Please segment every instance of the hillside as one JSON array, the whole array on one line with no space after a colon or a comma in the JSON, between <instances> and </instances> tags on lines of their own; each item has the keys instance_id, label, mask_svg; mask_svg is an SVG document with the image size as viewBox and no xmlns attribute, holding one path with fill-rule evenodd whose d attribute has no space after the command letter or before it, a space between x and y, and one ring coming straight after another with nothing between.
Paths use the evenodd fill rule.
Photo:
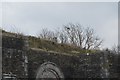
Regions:
<instances>
[{"instance_id":1,"label":"hillside","mask_svg":"<svg viewBox=\"0 0 120 80\"><path fill-rule=\"evenodd\" d=\"M27 38L29 43L29 47L32 48L34 48L46 51L51 51L65 53L71 54L78 55L81 53L87 53L87 52L91 53L95 53L97 51L95 50L90 50L80 49L79 47L71 46L73 45L62 44L50 41L38 38L34 36L24 36L23 34L15 33L8 32L4 30L2 30L2 35L5 36L11 36L21 38Z\"/></svg>"}]
</instances>

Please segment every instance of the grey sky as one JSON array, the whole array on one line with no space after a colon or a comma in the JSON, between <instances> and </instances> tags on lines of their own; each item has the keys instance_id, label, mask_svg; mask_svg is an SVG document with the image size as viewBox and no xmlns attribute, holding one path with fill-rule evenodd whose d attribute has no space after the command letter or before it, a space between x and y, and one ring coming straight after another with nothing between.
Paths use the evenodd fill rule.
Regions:
<instances>
[{"instance_id":1,"label":"grey sky","mask_svg":"<svg viewBox=\"0 0 120 80\"><path fill-rule=\"evenodd\" d=\"M66 2L61 3L59 2L57 3L53 2L49 3L37 2L30 2L32 3L27 2L19 3L21 2L15 3L3 3L2 6L3 13L2 22L2 27L8 31L13 30L14 26L22 32L26 34L35 35L39 33L42 28L47 28L51 30L56 29L58 29L58 27L63 27L61 26L70 22L75 23L79 23L84 27L92 27L95 31L97 35L104 39L104 42L103 47L109 47L109 48L115 44L119 43L118 42L118 3L116 2L73 2L69 3L71 2L64 3Z\"/></svg>"}]
</instances>

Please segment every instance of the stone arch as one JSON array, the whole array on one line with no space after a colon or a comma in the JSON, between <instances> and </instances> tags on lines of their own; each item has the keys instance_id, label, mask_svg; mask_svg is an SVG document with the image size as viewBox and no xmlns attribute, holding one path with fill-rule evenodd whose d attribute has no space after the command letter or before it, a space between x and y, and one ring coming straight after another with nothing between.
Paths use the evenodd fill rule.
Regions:
<instances>
[{"instance_id":1,"label":"stone arch","mask_svg":"<svg viewBox=\"0 0 120 80\"><path fill-rule=\"evenodd\" d=\"M64 76L60 69L59 67L58 69L58 67L55 63L51 62L46 62L44 63L40 66L40 67L37 72L36 79L37 80L43 79L46 78L55 78L53 79L58 80L62 79L63 80L64 78Z\"/></svg>"}]
</instances>

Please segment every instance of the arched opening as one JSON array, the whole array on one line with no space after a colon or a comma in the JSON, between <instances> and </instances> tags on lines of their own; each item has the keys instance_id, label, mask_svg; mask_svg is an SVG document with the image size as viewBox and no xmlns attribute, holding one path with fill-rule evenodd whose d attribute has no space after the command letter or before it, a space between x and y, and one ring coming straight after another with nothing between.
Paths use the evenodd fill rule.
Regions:
<instances>
[{"instance_id":1,"label":"arched opening","mask_svg":"<svg viewBox=\"0 0 120 80\"><path fill-rule=\"evenodd\" d=\"M64 78L64 76L60 69L59 69L55 63L50 62L46 62L42 64L38 70L36 77L36 80L43 80L49 78L47 79L51 79L54 80L52 79L57 80L61 80L62 79L63 80Z\"/></svg>"}]
</instances>

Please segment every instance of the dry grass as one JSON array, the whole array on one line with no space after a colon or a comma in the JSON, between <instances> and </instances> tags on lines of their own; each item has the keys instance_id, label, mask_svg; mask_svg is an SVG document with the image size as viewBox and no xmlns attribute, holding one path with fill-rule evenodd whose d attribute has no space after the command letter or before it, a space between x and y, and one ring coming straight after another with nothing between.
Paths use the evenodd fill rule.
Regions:
<instances>
[{"instance_id":1,"label":"dry grass","mask_svg":"<svg viewBox=\"0 0 120 80\"><path fill-rule=\"evenodd\" d=\"M73 46L65 44L62 44L50 41L38 38L34 36L27 36L26 37L28 37L29 47L32 48L36 48L41 49L47 51L51 51L63 53L73 54L76 55L82 53L89 53L87 52L92 53L96 52L94 51L96 50L89 50L81 49L78 47ZM2 35L5 36L19 37L17 36L21 37L25 37L26 36L19 34L13 33L4 31L3 29L2 31Z\"/></svg>"}]
</instances>

